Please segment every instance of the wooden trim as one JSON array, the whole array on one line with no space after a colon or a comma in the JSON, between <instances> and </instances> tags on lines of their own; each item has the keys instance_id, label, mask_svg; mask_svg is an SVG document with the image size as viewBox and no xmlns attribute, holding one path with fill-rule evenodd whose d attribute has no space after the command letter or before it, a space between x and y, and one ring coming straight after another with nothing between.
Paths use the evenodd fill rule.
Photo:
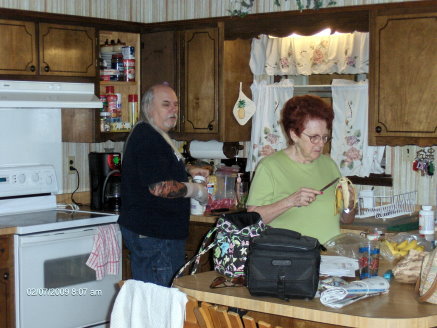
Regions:
<instances>
[{"instance_id":1,"label":"wooden trim","mask_svg":"<svg viewBox=\"0 0 437 328\"><path fill-rule=\"evenodd\" d=\"M363 185L383 186L392 187L393 185L393 180L391 175L383 174L374 174L372 173L367 177L350 176L348 177L354 184Z\"/></svg>"}]
</instances>

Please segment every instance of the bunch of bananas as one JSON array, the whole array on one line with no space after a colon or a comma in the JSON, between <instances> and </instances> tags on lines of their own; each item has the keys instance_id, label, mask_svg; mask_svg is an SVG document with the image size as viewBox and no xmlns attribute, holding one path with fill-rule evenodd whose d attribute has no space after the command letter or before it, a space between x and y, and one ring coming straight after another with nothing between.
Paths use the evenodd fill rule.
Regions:
<instances>
[{"instance_id":1,"label":"bunch of bananas","mask_svg":"<svg viewBox=\"0 0 437 328\"><path fill-rule=\"evenodd\" d=\"M395 258L402 257L406 256L412 248L413 249L417 251L422 252L424 251L424 246L422 246L417 244L417 240L413 239L409 241L405 240L399 243L393 242L387 241L389 240L384 240L383 242L387 247Z\"/></svg>"},{"instance_id":2,"label":"bunch of bananas","mask_svg":"<svg viewBox=\"0 0 437 328\"><path fill-rule=\"evenodd\" d=\"M335 190L336 194L335 213L336 214L340 213L343 209L349 208L349 202L352 196L354 199L354 208L357 203L357 199L354 187L351 181L346 177L341 177L338 182ZM351 186L351 188L348 187Z\"/></svg>"}]
</instances>

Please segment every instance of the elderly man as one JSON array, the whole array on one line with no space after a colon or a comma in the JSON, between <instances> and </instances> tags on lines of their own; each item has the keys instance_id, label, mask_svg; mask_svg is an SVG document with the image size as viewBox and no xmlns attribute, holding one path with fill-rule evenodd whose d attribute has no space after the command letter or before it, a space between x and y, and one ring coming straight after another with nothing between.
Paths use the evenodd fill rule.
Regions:
<instances>
[{"instance_id":1,"label":"elderly man","mask_svg":"<svg viewBox=\"0 0 437 328\"><path fill-rule=\"evenodd\" d=\"M125 244L131 253L131 267L133 279L154 283L164 286L170 286L174 275L184 264L184 256L185 242L188 236L188 229L190 213L190 196L202 202L207 202L207 191L204 185L189 183L187 174L208 176L209 170L191 166L186 169L183 158L170 139L167 133L176 125L178 112L178 99L173 89L166 85L154 85L143 95L142 102L140 120L135 126L128 137L126 142L122 164L122 204L119 222Z\"/></svg>"}]
</instances>

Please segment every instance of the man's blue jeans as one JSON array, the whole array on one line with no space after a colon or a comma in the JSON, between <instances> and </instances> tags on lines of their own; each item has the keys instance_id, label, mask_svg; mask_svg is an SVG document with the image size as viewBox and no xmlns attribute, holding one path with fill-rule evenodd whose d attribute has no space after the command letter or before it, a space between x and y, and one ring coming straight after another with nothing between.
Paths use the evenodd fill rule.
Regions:
<instances>
[{"instance_id":1,"label":"man's blue jeans","mask_svg":"<svg viewBox=\"0 0 437 328\"><path fill-rule=\"evenodd\" d=\"M132 276L133 279L157 284L163 286L170 287L174 276L185 263L185 240L175 240L161 239L144 236L135 233L122 226L120 226L125 245L130 251L130 257Z\"/></svg>"}]
</instances>

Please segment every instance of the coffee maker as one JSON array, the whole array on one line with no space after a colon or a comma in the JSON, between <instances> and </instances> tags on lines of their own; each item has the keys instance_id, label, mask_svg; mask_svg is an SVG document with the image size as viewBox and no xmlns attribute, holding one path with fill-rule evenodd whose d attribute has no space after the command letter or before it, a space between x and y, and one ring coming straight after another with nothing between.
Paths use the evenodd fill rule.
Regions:
<instances>
[{"instance_id":1,"label":"coffee maker","mask_svg":"<svg viewBox=\"0 0 437 328\"><path fill-rule=\"evenodd\" d=\"M91 193L91 209L96 210L106 210L119 212L121 203L121 154L114 152L104 152L106 153L91 152L88 156L89 162Z\"/></svg>"}]
</instances>

